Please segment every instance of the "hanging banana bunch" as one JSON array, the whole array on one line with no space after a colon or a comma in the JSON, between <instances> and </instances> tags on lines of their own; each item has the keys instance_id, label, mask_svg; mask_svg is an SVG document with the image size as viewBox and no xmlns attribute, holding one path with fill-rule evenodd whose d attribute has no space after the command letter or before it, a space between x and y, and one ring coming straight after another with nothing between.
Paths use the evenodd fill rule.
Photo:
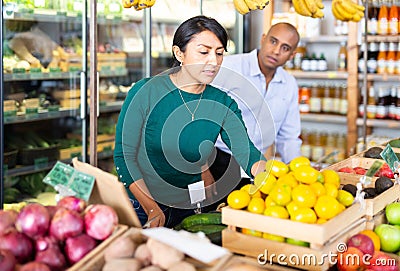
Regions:
<instances>
[{"instance_id":1,"label":"hanging banana bunch","mask_svg":"<svg viewBox=\"0 0 400 271\"><path fill-rule=\"evenodd\" d=\"M323 18L324 14L322 10L324 7L322 0L292 0L292 3L295 10L299 15L315 18Z\"/></svg>"},{"instance_id":2,"label":"hanging banana bunch","mask_svg":"<svg viewBox=\"0 0 400 271\"><path fill-rule=\"evenodd\" d=\"M348 21L359 22L364 16L364 10L365 10L364 6L360 5L356 3L351 0L333 0L332 3L332 12L335 18L342 21Z\"/></svg>"},{"instance_id":3,"label":"hanging banana bunch","mask_svg":"<svg viewBox=\"0 0 400 271\"><path fill-rule=\"evenodd\" d=\"M269 0L233 0L234 5L236 10L241 14L243 15L248 13L252 10L261 10L265 8L269 3Z\"/></svg>"},{"instance_id":4,"label":"hanging banana bunch","mask_svg":"<svg viewBox=\"0 0 400 271\"><path fill-rule=\"evenodd\" d=\"M129 8L134 7L134 9L138 11L143 9L152 7L155 3L155 0L122 0L123 2L123 7L125 8Z\"/></svg>"}]
</instances>

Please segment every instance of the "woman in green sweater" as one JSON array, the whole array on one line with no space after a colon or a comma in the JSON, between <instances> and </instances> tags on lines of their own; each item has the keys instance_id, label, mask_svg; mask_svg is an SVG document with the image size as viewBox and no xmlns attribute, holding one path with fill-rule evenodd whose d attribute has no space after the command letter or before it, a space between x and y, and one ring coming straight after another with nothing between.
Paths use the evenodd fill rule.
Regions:
<instances>
[{"instance_id":1,"label":"woman in green sweater","mask_svg":"<svg viewBox=\"0 0 400 271\"><path fill-rule=\"evenodd\" d=\"M224 92L210 85L221 65L228 38L225 29L214 19L203 16L196 16L182 23L175 32L172 50L175 63L172 69L160 75L138 81L129 92L120 113L117 125L114 156L114 160L119 179L125 186L142 224L148 222L151 227L163 226L172 227L181 222L183 218L193 214L196 206L192 204L189 196L188 185L201 181L201 174L214 147L214 143L219 135L231 150L235 158L248 174L253 176L265 169L265 158L254 146L249 138L239 110L235 101Z\"/></svg>"}]
</instances>

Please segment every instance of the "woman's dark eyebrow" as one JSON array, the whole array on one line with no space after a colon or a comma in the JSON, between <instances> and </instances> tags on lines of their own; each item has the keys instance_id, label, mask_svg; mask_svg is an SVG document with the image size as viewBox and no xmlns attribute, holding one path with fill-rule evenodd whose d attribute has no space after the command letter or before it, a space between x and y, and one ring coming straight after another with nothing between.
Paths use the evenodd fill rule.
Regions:
<instances>
[{"instance_id":1,"label":"woman's dark eyebrow","mask_svg":"<svg viewBox=\"0 0 400 271\"><path fill-rule=\"evenodd\" d=\"M209 49L212 49L212 47L204 44L198 44L198 46L203 46ZM225 47L221 46L216 49L225 49L223 48Z\"/></svg>"}]
</instances>

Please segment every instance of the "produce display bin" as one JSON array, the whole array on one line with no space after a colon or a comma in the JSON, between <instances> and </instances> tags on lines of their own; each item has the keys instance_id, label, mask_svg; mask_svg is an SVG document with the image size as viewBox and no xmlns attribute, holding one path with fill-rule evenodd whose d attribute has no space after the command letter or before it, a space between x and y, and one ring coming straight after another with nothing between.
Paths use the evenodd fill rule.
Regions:
<instances>
[{"instance_id":1,"label":"produce display bin","mask_svg":"<svg viewBox=\"0 0 400 271\"><path fill-rule=\"evenodd\" d=\"M49 147L41 147L29 149L23 149L19 150L18 155L18 163L22 164L23 165L33 165L39 159L43 159L47 161L47 162L59 160L59 144L55 144Z\"/></svg>"},{"instance_id":2,"label":"produce display bin","mask_svg":"<svg viewBox=\"0 0 400 271\"><path fill-rule=\"evenodd\" d=\"M4 165L7 165L8 169L14 168L16 165L18 150L16 149L14 150L9 150L4 152Z\"/></svg>"}]
</instances>

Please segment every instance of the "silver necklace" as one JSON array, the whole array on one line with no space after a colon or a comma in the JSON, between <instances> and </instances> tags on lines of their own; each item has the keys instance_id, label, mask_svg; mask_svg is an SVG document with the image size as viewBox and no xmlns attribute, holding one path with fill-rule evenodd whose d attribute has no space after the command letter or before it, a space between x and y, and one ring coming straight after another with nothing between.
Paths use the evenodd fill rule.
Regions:
<instances>
[{"instance_id":1,"label":"silver necklace","mask_svg":"<svg viewBox=\"0 0 400 271\"><path fill-rule=\"evenodd\" d=\"M186 108L189 112L191 115L191 120L194 121L195 114L199 106L204 91L200 93L202 94L201 95L195 108L193 112L190 110L185 101L183 97L180 89L178 87L178 91L183 102Z\"/></svg>"}]
</instances>

